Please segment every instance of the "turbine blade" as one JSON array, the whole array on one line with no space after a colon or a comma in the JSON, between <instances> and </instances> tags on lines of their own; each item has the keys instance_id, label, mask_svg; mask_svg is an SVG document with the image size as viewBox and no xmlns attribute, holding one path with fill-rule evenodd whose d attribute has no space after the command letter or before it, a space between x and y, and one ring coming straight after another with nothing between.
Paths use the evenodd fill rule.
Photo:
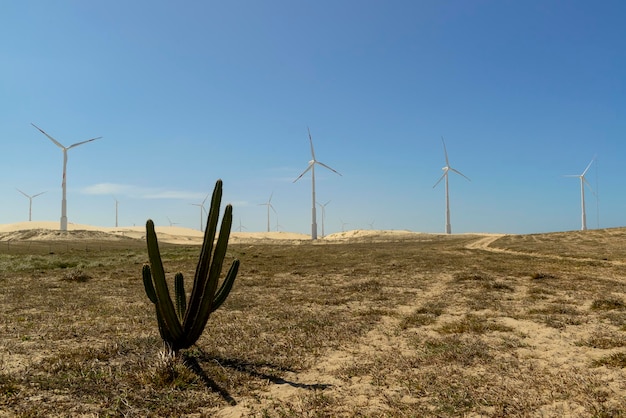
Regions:
<instances>
[{"instance_id":1,"label":"turbine blade","mask_svg":"<svg viewBox=\"0 0 626 418\"><path fill-rule=\"evenodd\" d=\"M472 181L469 178L459 171L455 169L450 167L449 169L458 174L464 177L469 181Z\"/></svg>"},{"instance_id":2,"label":"turbine blade","mask_svg":"<svg viewBox=\"0 0 626 418\"><path fill-rule=\"evenodd\" d=\"M19 189L16 188L17 192L18 191L25 196L30 199L32 197L28 195Z\"/></svg>"},{"instance_id":3,"label":"turbine blade","mask_svg":"<svg viewBox=\"0 0 626 418\"><path fill-rule=\"evenodd\" d=\"M313 161L315 161L314 147L313 146L312 138L309 127L307 127L309 139L310 141L311 153Z\"/></svg>"},{"instance_id":4,"label":"turbine blade","mask_svg":"<svg viewBox=\"0 0 626 418\"><path fill-rule=\"evenodd\" d=\"M314 163L312 162L310 162L308 166L293 182L294 183L296 182L305 174L312 168Z\"/></svg>"},{"instance_id":5,"label":"turbine blade","mask_svg":"<svg viewBox=\"0 0 626 418\"><path fill-rule=\"evenodd\" d=\"M439 179L433 186L434 189L444 178L445 176L446 178L447 172L446 170L444 173Z\"/></svg>"},{"instance_id":6,"label":"turbine blade","mask_svg":"<svg viewBox=\"0 0 626 418\"><path fill-rule=\"evenodd\" d=\"M598 197L597 196L594 190L588 181L582 175L581 179L583 183L585 183L594 196Z\"/></svg>"},{"instance_id":7,"label":"turbine blade","mask_svg":"<svg viewBox=\"0 0 626 418\"><path fill-rule=\"evenodd\" d=\"M269 204L269 208L271 208L274 213L277 213L273 206L274 205Z\"/></svg>"},{"instance_id":8,"label":"turbine blade","mask_svg":"<svg viewBox=\"0 0 626 418\"><path fill-rule=\"evenodd\" d=\"M76 143L71 145L67 148L68 150L70 149L86 143L94 141L103 137L97 137L88 140Z\"/></svg>"},{"instance_id":9,"label":"turbine blade","mask_svg":"<svg viewBox=\"0 0 626 418\"><path fill-rule=\"evenodd\" d=\"M314 161L314 163L316 163L332 171L341 176L341 174L339 172L325 164L318 161Z\"/></svg>"},{"instance_id":10,"label":"turbine blade","mask_svg":"<svg viewBox=\"0 0 626 418\"><path fill-rule=\"evenodd\" d=\"M594 161L595 157L593 158L584 171L581 176L585 177L584 176L587 172Z\"/></svg>"},{"instance_id":11,"label":"turbine blade","mask_svg":"<svg viewBox=\"0 0 626 418\"><path fill-rule=\"evenodd\" d=\"M65 150L66 148L60 143L40 128L35 125L32 122L31 125L35 127L37 129L47 137L60 148Z\"/></svg>"},{"instance_id":12,"label":"turbine blade","mask_svg":"<svg viewBox=\"0 0 626 418\"><path fill-rule=\"evenodd\" d=\"M441 138L442 140L444 151L445 158L446 162L446 166L449 167L449 163L447 151L445 143L443 136Z\"/></svg>"},{"instance_id":13,"label":"turbine blade","mask_svg":"<svg viewBox=\"0 0 626 418\"><path fill-rule=\"evenodd\" d=\"M33 198L43 194L46 193L45 191L43 192L41 192L32 196Z\"/></svg>"}]
</instances>

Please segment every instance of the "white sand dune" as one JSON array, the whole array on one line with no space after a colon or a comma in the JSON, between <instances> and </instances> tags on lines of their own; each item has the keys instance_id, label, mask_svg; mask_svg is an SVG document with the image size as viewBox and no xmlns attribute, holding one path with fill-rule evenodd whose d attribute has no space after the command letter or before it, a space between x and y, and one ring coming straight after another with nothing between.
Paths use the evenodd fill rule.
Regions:
<instances>
[{"instance_id":1,"label":"white sand dune","mask_svg":"<svg viewBox=\"0 0 626 418\"><path fill-rule=\"evenodd\" d=\"M68 223L69 234L62 233L59 229L59 222L51 221L33 221L8 224L0 224L0 241L19 240L64 240L87 239L91 238L100 239L123 237L138 239L145 239L145 226L117 227L103 227L81 224ZM160 241L177 244L202 244L204 233L194 229L175 226L155 226L155 230ZM309 236L305 234L282 232L236 232L232 231L229 242L266 241L272 241L293 242L310 240ZM86 231L90 234L81 234Z\"/></svg>"},{"instance_id":2,"label":"white sand dune","mask_svg":"<svg viewBox=\"0 0 626 418\"><path fill-rule=\"evenodd\" d=\"M81 224L69 223L68 228L69 234L59 232L59 222L53 221L35 221L7 224L0 224L0 241L10 241L33 240L41 241L89 239L119 239L123 237L145 240L145 226L103 227ZM438 234L415 232L404 230L352 230L330 234L317 240L317 243L332 242L363 241L394 241L419 238L420 237L442 235ZM310 241L310 235L301 233L283 232L241 232L231 231L230 243L263 242L272 242L284 244L291 243L295 244ZM157 226L155 228L159 241L176 244L202 244L204 232L189 228L174 226ZM490 234L471 234L475 235L492 235Z\"/></svg>"}]
</instances>

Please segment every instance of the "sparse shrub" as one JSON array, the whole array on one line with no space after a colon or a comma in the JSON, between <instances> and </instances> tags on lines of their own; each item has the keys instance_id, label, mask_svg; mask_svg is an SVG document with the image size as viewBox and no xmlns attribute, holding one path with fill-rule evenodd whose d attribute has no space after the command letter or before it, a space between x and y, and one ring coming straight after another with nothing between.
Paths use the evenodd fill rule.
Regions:
<instances>
[{"instance_id":1,"label":"sparse shrub","mask_svg":"<svg viewBox=\"0 0 626 418\"><path fill-rule=\"evenodd\" d=\"M626 305L621 299L617 298L608 298L604 299L600 299L592 301L591 310L622 310L626 309Z\"/></svg>"},{"instance_id":2,"label":"sparse shrub","mask_svg":"<svg viewBox=\"0 0 626 418\"><path fill-rule=\"evenodd\" d=\"M483 275L479 273L472 273L462 272L464 273L459 273L454 275L454 280L458 282L469 281L477 281L481 282L488 281L492 281L493 279L487 276Z\"/></svg>"},{"instance_id":3,"label":"sparse shrub","mask_svg":"<svg viewBox=\"0 0 626 418\"><path fill-rule=\"evenodd\" d=\"M431 324L435 322L437 318L444 312L444 305L440 302L430 302L419 308L401 321L400 326L401 329L405 329L413 327L417 327Z\"/></svg>"},{"instance_id":4,"label":"sparse shrub","mask_svg":"<svg viewBox=\"0 0 626 418\"><path fill-rule=\"evenodd\" d=\"M482 334L494 331L509 332L513 330L510 327L496 323L492 321L488 321L486 318L482 318L476 315L469 314L457 321L444 324L438 329L439 332L445 334L450 334L454 333L458 334L463 333L469 333Z\"/></svg>"},{"instance_id":5,"label":"sparse shrub","mask_svg":"<svg viewBox=\"0 0 626 418\"><path fill-rule=\"evenodd\" d=\"M65 273L62 279L63 281L74 282L85 282L92 279L92 277L84 271L81 269L73 269Z\"/></svg>"},{"instance_id":6,"label":"sparse shrub","mask_svg":"<svg viewBox=\"0 0 626 418\"><path fill-rule=\"evenodd\" d=\"M463 338L458 335L451 335L436 339L428 339L424 341L422 345L417 347L424 351L420 355L425 362L442 361L446 363L457 363L468 366L478 361L486 361L492 358L488 345L479 339L473 338Z\"/></svg>"},{"instance_id":7,"label":"sparse shrub","mask_svg":"<svg viewBox=\"0 0 626 418\"><path fill-rule=\"evenodd\" d=\"M10 397L16 395L19 391L19 387L15 379L9 375L2 373L0 376L0 400L3 397ZM0 405L2 404L0 401Z\"/></svg>"},{"instance_id":8,"label":"sparse shrub","mask_svg":"<svg viewBox=\"0 0 626 418\"><path fill-rule=\"evenodd\" d=\"M531 276L533 280L544 280L557 279L559 278L551 274L547 273L537 272L539 273L535 273Z\"/></svg>"},{"instance_id":9,"label":"sparse shrub","mask_svg":"<svg viewBox=\"0 0 626 418\"><path fill-rule=\"evenodd\" d=\"M182 356L178 356L168 350L159 352L158 360L148 371L148 381L158 388L163 387L169 387L181 390L199 383L200 379L185 362Z\"/></svg>"},{"instance_id":10,"label":"sparse shrub","mask_svg":"<svg viewBox=\"0 0 626 418\"><path fill-rule=\"evenodd\" d=\"M588 338L577 343L577 345L584 346L593 347L591 348L608 349L626 346L626 337L621 334L612 334L605 332L595 332Z\"/></svg>"},{"instance_id":11,"label":"sparse shrub","mask_svg":"<svg viewBox=\"0 0 626 418\"><path fill-rule=\"evenodd\" d=\"M626 352L618 352L602 358L593 362L593 366L603 366L617 368L626 368Z\"/></svg>"}]
</instances>

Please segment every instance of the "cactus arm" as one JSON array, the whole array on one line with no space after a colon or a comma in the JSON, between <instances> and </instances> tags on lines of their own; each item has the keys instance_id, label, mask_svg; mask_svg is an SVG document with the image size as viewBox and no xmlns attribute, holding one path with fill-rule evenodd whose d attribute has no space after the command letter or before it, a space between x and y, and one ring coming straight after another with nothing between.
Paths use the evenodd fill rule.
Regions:
<instances>
[{"instance_id":1,"label":"cactus arm","mask_svg":"<svg viewBox=\"0 0 626 418\"><path fill-rule=\"evenodd\" d=\"M174 308L165 279L165 275L160 255L157 238L154 228L154 224L152 220L148 220L146 224L146 235L148 251L150 261L153 283L157 300L156 306L163 321L164 327L172 337L172 340L167 342L173 343L183 337L183 330Z\"/></svg>"},{"instance_id":2,"label":"cactus arm","mask_svg":"<svg viewBox=\"0 0 626 418\"><path fill-rule=\"evenodd\" d=\"M212 197L205 232L204 239L199 259L194 278L194 283L190 297L188 307L183 324L186 333L191 329L191 325L200 307L209 275L210 265L210 260L216 233L222 194L222 180L217 180Z\"/></svg>"},{"instance_id":3,"label":"cactus arm","mask_svg":"<svg viewBox=\"0 0 626 418\"><path fill-rule=\"evenodd\" d=\"M145 291L150 301L154 304L157 302L155 290L152 281L150 266L147 264L145 264L142 269L142 274Z\"/></svg>"},{"instance_id":4,"label":"cactus arm","mask_svg":"<svg viewBox=\"0 0 626 418\"><path fill-rule=\"evenodd\" d=\"M186 310L186 297L184 285L184 279L182 273L177 273L174 280L175 286L176 309L178 316L179 320L182 321L184 317Z\"/></svg>"},{"instance_id":5,"label":"cactus arm","mask_svg":"<svg viewBox=\"0 0 626 418\"><path fill-rule=\"evenodd\" d=\"M211 313L213 312L221 306L228 296L233 286L238 270L240 262L237 258L233 262L220 288L217 292L214 299L213 303L211 307Z\"/></svg>"},{"instance_id":6,"label":"cactus arm","mask_svg":"<svg viewBox=\"0 0 626 418\"><path fill-rule=\"evenodd\" d=\"M229 203L226 207L212 261L208 281L206 285L200 307L197 313L194 317L188 336L188 341L193 341L192 344L199 338L205 326L212 311L211 308L215 295L221 270L226 253L232 222L232 207Z\"/></svg>"}]
</instances>

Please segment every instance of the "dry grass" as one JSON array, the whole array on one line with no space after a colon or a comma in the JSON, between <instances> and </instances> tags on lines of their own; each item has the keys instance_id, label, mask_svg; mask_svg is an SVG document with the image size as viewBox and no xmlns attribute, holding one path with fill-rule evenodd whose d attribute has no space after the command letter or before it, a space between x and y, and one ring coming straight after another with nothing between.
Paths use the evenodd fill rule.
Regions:
<instances>
[{"instance_id":1,"label":"dry grass","mask_svg":"<svg viewBox=\"0 0 626 418\"><path fill-rule=\"evenodd\" d=\"M501 252L466 247L480 237L426 235L399 242L303 243L298 245L232 244L229 256L242 259L240 276L227 303L211 317L199 344L175 358L163 354L152 306L145 295L139 272L147 257L143 243L90 243L100 250L69 249L52 253L44 242L19 251L19 243L12 243L10 253L0 250L0 416L217 416L293 417L540 416L625 416L626 407L626 295L624 230L503 237L491 244ZM178 271L192 277L198 247L162 246L164 265L170 277ZM583 239L584 251L575 245Z\"/></svg>"}]
</instances>

